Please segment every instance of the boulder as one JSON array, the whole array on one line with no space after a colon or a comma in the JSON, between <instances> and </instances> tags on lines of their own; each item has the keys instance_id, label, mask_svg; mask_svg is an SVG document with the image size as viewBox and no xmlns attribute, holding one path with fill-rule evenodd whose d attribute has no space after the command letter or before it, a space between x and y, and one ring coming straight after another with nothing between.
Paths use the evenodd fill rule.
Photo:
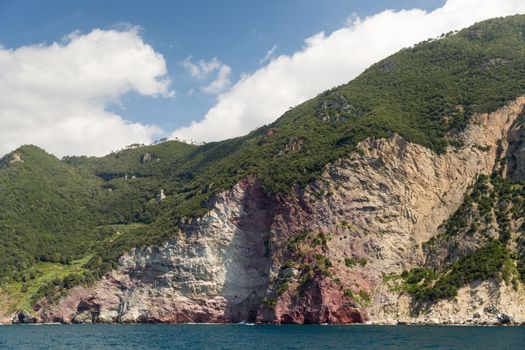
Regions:
<instances>
[{"instance_id":1,"label":"boulder","mask_svg":"<svg viewBox=\"0 0 525 350\"><path fill-rule=\"evenodd\" d=\"M73 319L73 323L99 323L100 307L95 301L93 297L89 299L80 301L77 307L77 312Z\"/></svg>"},{"instance_id":2,"label":"boulder","mask_svg":"<svg viewBox=\"0 0 525 350\"><path fill-rule=\"evenodd\" d=\"M27 311L25 310L20 310L18 311L17 311L12 320L13 325L14 324L32 324L37 323L37 318Z\"/></svg>"},{"instance_id":3,"label":"boulder","mask_svg":"<svg viewBox=\"0 0 525 350\"><path fill-rule=\"evenodd\" d=\"M509 325L514 323L512 316L505 314L500 314L497 316L498 322L499 324L504 325Z\"/></svg>"},{"instance_id":4,"label":"boulder","mask_svg":"<svg viewBox=\"0 0 525 350\"><path fill-rule=\"evenodd\" d=\"M87 311L84 311L77 313L73 319L73 323L81 324L92 323L93 323L93 317L91 312Z\"/></svg>"}]
</instances>

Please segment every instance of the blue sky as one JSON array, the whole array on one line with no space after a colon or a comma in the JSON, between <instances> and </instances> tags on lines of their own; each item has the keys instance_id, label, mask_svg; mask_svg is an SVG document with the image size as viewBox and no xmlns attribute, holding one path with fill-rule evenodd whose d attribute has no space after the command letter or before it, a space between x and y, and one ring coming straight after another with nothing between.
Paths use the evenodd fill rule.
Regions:
<instances>
[{"instance_id":1,"label":"blue sky","mask_svg":"<svg viewBox=\"0 0 525 350\"><path fill-rule=\"evenodd\" d=\"M330 88L350 81L373 63L405 47L452 30L458 30L483 19L525 12L525 0L294 0L243 1L239 0L148 1L0 0L0 124L0 156L23 144L35 144L59 156L80 154L101 155L133 143L149 143L161 137L208 142L239 136L276 119L288 109Z\"/></svg>"},{"instance_id":2,"label":"blue sky","mask_svg":"<svg viewBox=\"0 0 525 350\"><path fill-rule=\"evenodd\" d=\"M322 31L331 32L343 26L346 20L355 13L363 17L379 12L387 8L400 9L420 8L431 10L442 5L444 0L399 0L395 1L329 0L289 0L255 1L230 0L220 1L110 1L106 0L74 1L69 0L59 1L0 0L0 44L7 48L40 43L58 41L67 34L77 30L86 33L95 28L112 28L123 23L141 26L143 39L165 58L175 94L174 98L153 98L131 92L122 98L122 106L110 106L113 110L133 121L158 124L164 130L172 130L202 117L215 101L215 97L198 92L199 81L191 77L181 66L181 62L190 55L195 59L209 59L216 57L232 68L232 81L237 80L242 72L250 72L260 67L259 62L273 46L277 44L276 54L290 54L302 47L305 38ZM189 96L187 92L192 89L197 92Z\"/></svg>"}]
</instances>

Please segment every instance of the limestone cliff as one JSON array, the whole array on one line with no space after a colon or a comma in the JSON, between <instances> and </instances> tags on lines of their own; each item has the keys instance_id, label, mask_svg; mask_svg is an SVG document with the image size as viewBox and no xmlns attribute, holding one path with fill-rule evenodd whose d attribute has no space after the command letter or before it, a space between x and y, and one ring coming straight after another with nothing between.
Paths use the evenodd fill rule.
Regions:
<instances>
[{"instance_id":1,"label":"limestone cliff","mask_svg":"<svg viewBox=\"0 0 525 350\"><path fill-rule=\"evenodd\" d=\"M462 147L448 149L444 154L437 154L422 146L406 142L401 136L363 142L359 146L362 151L327 166L321 179L288 195L267 195L255 177L246 178L231 189L214 197L211 211L204 217L181 223L181 231L174 234L175 238L157 247L135 248L120 258L119 266L92 287L76 287L56 305L40 304L37 311L42 322L261 322L284 323L421 322L497 322L503 313L523 322L525 318L523 286L511 290L499 281L480 281L464 287L455 299L442 301L419 309L411 297L392 288L384 277L424 264L427 259L421 245L437 234L439 225L458 208L468 187L474 182L478 174L490 174L495 164L499 145L506 143L510 128L523 109L525 97L521 97L494 113L475 116L465 131L459 137Z\"/></svg>"}]
</instances>

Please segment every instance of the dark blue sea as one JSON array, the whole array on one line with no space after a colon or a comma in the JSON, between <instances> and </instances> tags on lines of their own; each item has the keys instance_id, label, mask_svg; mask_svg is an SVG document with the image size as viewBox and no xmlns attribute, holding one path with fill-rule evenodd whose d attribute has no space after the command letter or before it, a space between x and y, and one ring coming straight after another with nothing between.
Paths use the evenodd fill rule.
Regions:
<instances>
[{"instance_id":1,"label":"dark blue sea","mask_svg":"<svg viewBox=\"0 0 525 350\"><path fill-rule=\"evenodd\" d=\"M255 325L152 325L51 325L29 326L0 326L0 349L46 350L51 349L55 350L72 349L78 350L91 349L255 349L385 349L511 349L525 349L525 327L483 327L399 326L313 326L299 326L287 325L277 326Z\"/></svg>"}]
</instances>

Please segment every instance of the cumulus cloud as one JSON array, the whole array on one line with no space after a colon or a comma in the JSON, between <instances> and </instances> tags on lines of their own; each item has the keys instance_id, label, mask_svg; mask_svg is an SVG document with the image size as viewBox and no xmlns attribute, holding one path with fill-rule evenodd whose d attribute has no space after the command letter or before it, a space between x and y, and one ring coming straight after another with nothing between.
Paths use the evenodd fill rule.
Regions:
<instances>
[{"instance_id":1,"label":"cumulus cloud","mask_svg":"<svg viewBox=\"0 0 525 350\"><path fill-rule=\"evenodd\" d=\"M202 91L209 94L219 94L232 84L230 80L231 71L231 67L223 63L215 57L209 60L200 59L195 63L192 62L192 58L191 56L182 61L182 66L189 72L192 77L203 80L209 78L212 74L216 72L216 78L201 88Z\"/></svg>"},{"instance_id":2,"label":"cumulus cloud","mask_svg":"<svg viewBox=\"0 0 525 350\"><path fill-rule=\"evenodd\" d=\"M59 156L75 154L101 155L128 144L138 142L149 142L162 131L156 126L130 122L106 109L110 103L118 103L121 96L132 90L147 96L171 96L164 57L142 40L137 27L121 30L106 30L96 29L87 34L72 33L61 42L28 46L11 49L0 47L0 153L4 154L23 144L36 144Z\"/></svg>"},{"instance_id":3,"label":"cumulus cloud","mask_svg":"<svg viewBox=\"0 0 525 350\"><path fill-rule=\"evenodd\" d=\"M399 50L431 37L436 37L443 33L469 26L478 21L494 17L525 12L525 0L448 0L442 7L430 12L418 9L395 11L387 10L366 18L350 17L346 26L328 35L321 33L306 39L302 49L291 55L281 55L251 74L243 75L239 81L227 91L219 95L216 105L209 110L202 120L194 122L173 132L171 136L202 141L213 141L241 135L259 126L273 121L290 107L302 102L329 88L348 82L373 63Z\"/></svg>"}]
</instances>

